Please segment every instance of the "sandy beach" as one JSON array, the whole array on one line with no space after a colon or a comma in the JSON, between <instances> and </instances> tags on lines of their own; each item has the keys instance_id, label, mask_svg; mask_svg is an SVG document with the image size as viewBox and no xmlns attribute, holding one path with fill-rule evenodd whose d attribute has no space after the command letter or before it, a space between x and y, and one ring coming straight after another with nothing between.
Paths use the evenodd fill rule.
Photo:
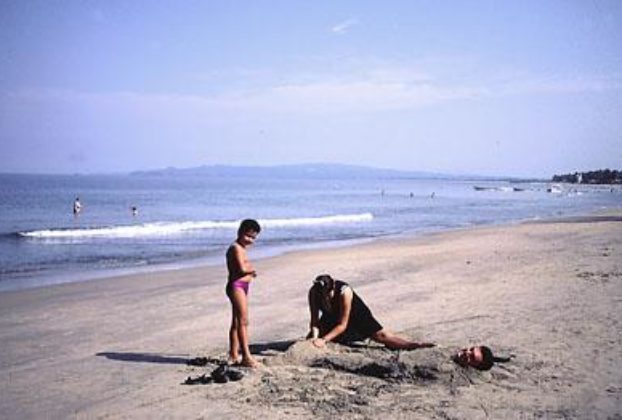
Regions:
<instances>
[{"instance_id":1,"label":"sandy beach","mask_svg":"<svg viewBox=\"0 0 622 420\"><path fill-rule=\"evenodd\" d=\"M502 418L622 418L622 212L605 215L452 231L413 238L392 238L349 247L296 252L255 262L259 275L250 290L251 342L262 367L254 371L244 370L243 380L221 384L184 385L185 378L209 374L226 355L230 308L224 292L225 266L159 272L12 292L0 293L0 419L72 418ZM306 294L314 276L325 272L350 283L385 327L414 339L437 342L438 348L393 353L372 343L351 347L332 345L321 351L302 341L308 326ZM485 343L500 355L515 355L513 360L482 373L459 368L447 359L456 348ZM206 356L206 366L189 366L187 360Z\"/></svg>"}]
</instances>

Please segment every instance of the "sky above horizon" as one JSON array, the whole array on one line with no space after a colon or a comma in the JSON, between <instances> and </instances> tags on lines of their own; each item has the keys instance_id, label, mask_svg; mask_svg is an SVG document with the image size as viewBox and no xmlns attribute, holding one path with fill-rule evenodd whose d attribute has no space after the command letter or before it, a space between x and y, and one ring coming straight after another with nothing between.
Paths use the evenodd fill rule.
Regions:
<instances>
[{"instance_id":1,"label":"sky above horizon","mask_svg":"<svg viewBox=\"0 0 622 420\"><path fill-rule=\"evenodd\" d=\"M59 173L123 172L176 166L181 168L212 164L267 165L325 162L442 173L540 177L569 172L622 167L622 1L573 0L517 1L253 1L0 1L0 172Z\"/></svg>"}]
</instances>

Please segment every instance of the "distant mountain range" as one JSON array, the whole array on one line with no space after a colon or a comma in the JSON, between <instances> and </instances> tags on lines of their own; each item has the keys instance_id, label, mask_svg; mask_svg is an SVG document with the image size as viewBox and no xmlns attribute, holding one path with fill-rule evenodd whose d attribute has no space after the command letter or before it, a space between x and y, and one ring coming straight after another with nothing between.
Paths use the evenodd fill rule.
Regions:
<instances>
[{"instance_id":1,"label":"distant mountain range","mask_svg":"<svg viewBox=\"0 0 622 420\"><path fill-rule=\"evenodd\" d=\"M498 180L510 178L474 176L465 176L419 171L408 171L378 168L356 165L315 163L317 164L302 164L267 166L206 165L190 168L175 168L171 167L159 170L141 171L132 172L131 175L138 176L161 176L168 175L191 176L236 177L276 177L299 178L326 178L330 179L341 178L412 178L435 179L475 179L479 180L490 179Z\"/></svg>"}]
</instances>

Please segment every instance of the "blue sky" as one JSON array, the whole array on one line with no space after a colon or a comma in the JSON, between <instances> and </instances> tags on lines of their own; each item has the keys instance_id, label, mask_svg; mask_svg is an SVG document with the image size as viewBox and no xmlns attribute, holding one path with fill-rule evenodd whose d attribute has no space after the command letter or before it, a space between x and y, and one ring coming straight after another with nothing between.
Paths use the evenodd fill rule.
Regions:
<instances>
[{"instance_id":1,"label":"blue sky","mask_svg":"<svg viewBox=\"0 0 622 420\"><path fill-rule=\"evenodd\" d=\"M338 162L400 169L490 175L536 176L609 167L622 168L622 1L442 1L69 1L0 1L0 172L73 173L119 172L172 166L189 167L207 164L265 165L319 162Z\"/></svg>"}]
</instances>

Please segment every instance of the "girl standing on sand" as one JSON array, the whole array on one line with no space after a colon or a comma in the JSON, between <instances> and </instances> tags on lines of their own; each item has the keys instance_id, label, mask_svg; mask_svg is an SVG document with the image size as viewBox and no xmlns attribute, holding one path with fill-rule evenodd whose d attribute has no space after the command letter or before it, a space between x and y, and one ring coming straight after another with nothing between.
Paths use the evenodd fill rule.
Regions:
<instances>
[{"instance_id":1,"label":"girl standing on sand","mask_svg":"<svg viewBox=\"0 0 622 420\"><path fill-rule=\"evenodd\" d=\"M229 334L229 362L235 364L239 363L239 351L242 350L242 358L241 365L249 367L255 367L259 364L253 358L249 350L248 329L248 294L251 282L257 275L247 256L246 248L254 243L261 230L259 223L251 218L242 221L238 230L236 241L230 245L226 253L226 258L228 273L228 281L226 287L226 293L232 305L232 319Z\"/></svg>"}]
</instances>

